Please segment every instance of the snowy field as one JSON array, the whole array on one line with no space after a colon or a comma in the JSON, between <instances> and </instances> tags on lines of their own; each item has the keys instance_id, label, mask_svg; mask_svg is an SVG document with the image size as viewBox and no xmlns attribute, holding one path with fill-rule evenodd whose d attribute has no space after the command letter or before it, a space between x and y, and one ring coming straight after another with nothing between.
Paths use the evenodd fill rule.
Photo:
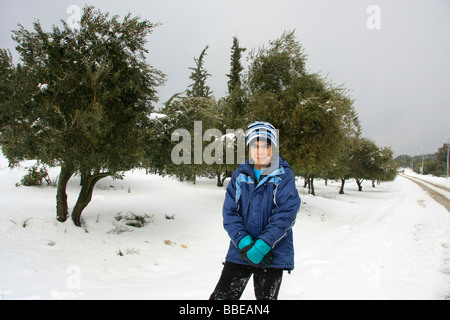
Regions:
<instances>
[{"instance_id":1,"label":"snowy field","mask_svg":"<svg viewBox=\"0 0 450 320\"><path fill-rule=\"evenodd\" d=\"M222 225L221 211L225 190L215 186L215 180L201 179L195 185L153 175L137 170L127 173L124 181L105 179L97 184L92 202L84 212L85 228L76 228L70 219L65 223L56 222L55 203L56 187L16 187L32 162L24 162L21 167L10 170L7 162L0 153L0 299L124 299L199 300L208 299L219 278L229 242ZM322 181L316 181L316 197L305 194L301 179L297 184L302 198L302 205L294 230L296 257L296 267L291 275L285 273L279 299L450 299L450 213L435 201L417 185L401 176L394 182L380 184L374 189L369 182L364 183L364 192L357 192L354 180L346 183L346 195L338 195L339 183L330 180L327 187ZM128 227L129 232L113 233L119 224L114 217L128 212L149 217L149 223L142 228ZM73 207L79 191L79 177L73 177L68 185L69 207ZM254 300L253 286L250 281L242 299ZM56 179L58 168L51 170L51 178ZM448 185L447 180L429 178Z\"/></svg>"}]
</instances>

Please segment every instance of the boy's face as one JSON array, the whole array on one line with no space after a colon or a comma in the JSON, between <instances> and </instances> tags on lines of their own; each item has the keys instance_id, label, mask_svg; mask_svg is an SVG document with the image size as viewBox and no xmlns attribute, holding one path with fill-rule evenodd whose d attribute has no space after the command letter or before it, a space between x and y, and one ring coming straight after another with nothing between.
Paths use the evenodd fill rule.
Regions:
<instances>
[{"instance_id":1,"label":"boy's face","mask_svg":"<svg viewBox=\"0 0 450 320\"><path fill-rule=\"evenodd\" d=\"M257 170L259 170L266 167L271 163L272 153L272 149L271 145L264 141L258 141L252 144L251 143L249 150L250 156L254 163Z\"/></svg>"}]
</instances>

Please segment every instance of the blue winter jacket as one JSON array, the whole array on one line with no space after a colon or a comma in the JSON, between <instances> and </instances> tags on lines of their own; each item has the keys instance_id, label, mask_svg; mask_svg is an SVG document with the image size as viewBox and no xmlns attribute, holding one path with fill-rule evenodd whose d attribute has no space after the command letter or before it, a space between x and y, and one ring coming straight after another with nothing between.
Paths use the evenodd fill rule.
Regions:
<instances>
[{"instance_id":1,"label":"blue winter jacket","mask_svg":"<svg viewBox=\"0 0 450 320\"><path fill-rule=\"evenodd\" d=\"M239 242L249 234L254 240L261 239L271 247L274 257L271 268L279 268L289 270L294 269L294 254L292 229L294 225L301 201L295 183L295 177L288 163L280 157L279 167L267 175L261 177L261 181L257 184L252 165L248 161L240 166L234 173L228 185L223 210L224 227L231 239L230 245L226 260L238 264L248 265L249 263L241 259L238 247Z\"/></svg>"}]
</instances>

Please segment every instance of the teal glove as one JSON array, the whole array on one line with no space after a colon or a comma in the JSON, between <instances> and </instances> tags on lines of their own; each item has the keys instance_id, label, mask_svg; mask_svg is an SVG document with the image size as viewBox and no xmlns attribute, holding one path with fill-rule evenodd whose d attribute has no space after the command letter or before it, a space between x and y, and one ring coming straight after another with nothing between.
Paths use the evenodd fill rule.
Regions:
<instances>
[{"instance_id":1,"label":"teal glove","mask_svg":"<svg viewBox=\"0 0 450 320\"><path fill-rule=\"evenodd\" d=\"M250 235L248 235L245 237L239 242L238 247L241 250L248 246L253 245L255 243Z\"/></svg>"},{"instance_id":2,"label":"teal glove","mask_svg":"<svg viewBox=\"0 0 450 320\"><path fill-rule=\"evenodd\" d=\"M272 248L262 240L259 238L251 248L245 247L241 252L241 257L245 260L249 262L254 265L260 265L264 267L269 267L273 260L274 255L270 252Z\"/></svg>"}]
</instances>

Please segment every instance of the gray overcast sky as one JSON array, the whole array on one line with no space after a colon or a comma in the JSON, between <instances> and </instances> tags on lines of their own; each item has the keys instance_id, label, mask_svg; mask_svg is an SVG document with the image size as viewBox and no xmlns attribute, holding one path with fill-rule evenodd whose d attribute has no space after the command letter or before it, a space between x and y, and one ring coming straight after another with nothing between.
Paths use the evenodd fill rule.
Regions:
<instances>
[{"instance_id":1,"label":"gray overcast sky","mask_svg":"<svg viewBox=\"0 0 450 320\"><path fill-rule=\"evenodd\" d=\"M242 46L250 49L259 47L281 36L283 31L295 29L297 37L308 56L307 68L312 72L321 72L336 84L344 84L352 93L362 126L364 136L373 140L379 145L392 147L396 154L421 154L421 145L427 153L433 153L445 143L445 137L450 136L450 0L223 0L129 0L125 1L105 0L80 1L76 0L0 0L0 48L9 48L13 51L15 45L11 38L11 30L17 29L18 22L30 29L33 21L38 18L48 31L53 24L60 25L60 19L68 20L67 8L71 5L84 6L88 4L122 17L129 12L151 21L162 23L149 38L148 48L150 52L148 62L168 75L166 86L159 89L161 101L166 101L172 94L185 90L189 83L189 67L193 66L193 56L197 57L206 45L210 46L206 60L206 68L212 76L208 81L217 99L225 95L232 37L237 35ZM379 20L374 20L374 11L367 11L370 5L376 5L380 10ZM368 22L379 21L381 29L368 29Z\"/></svg>"}]
</instances>

